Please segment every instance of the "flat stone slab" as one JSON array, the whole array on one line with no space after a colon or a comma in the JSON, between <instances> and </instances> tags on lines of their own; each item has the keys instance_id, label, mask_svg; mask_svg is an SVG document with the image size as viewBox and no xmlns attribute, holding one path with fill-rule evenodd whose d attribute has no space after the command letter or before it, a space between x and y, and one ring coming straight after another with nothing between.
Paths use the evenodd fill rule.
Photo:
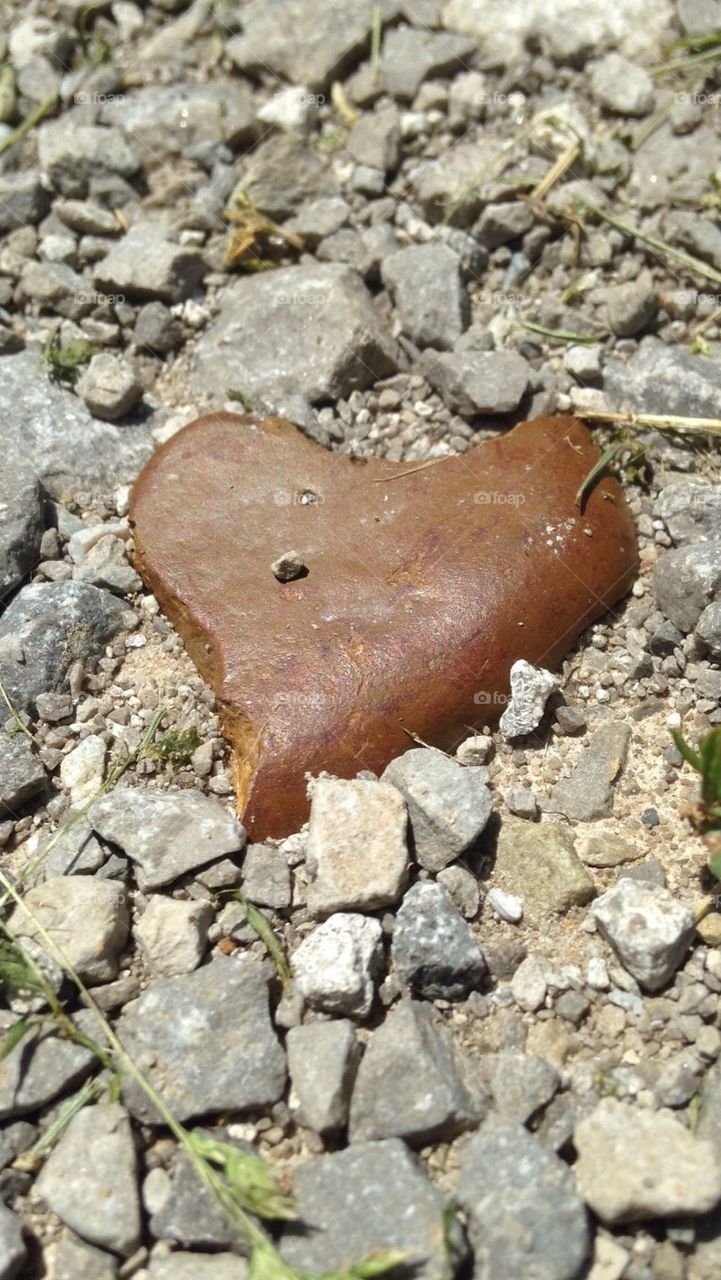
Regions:
<instances>
[{"instance_id":1,"label":"flat stone slab","mask_svg":"<svg viewBox=\"0 0 721 1280\"><path fill-rule=\"evenodd\" d=\"M605 478L594 488L582 514L574 501L578 488L599 456L582 424L570 417L540 418L466 453L426 467L349 458L320 448L285 421L218 413L190 424L159 450L135 486L131 508L138 570L180 632L196 664L218 695L225 733L234 747L234 778L239 810L253 842L294 832L307 817L306 773L352 777L365 768L377 773L409 747L409 732L434 745L451 748L473 727L494 719L505 703L511 664L521 658L546 668L558 662L585 627L626 590L635 572L636 552L632 520L616 480ZM292 549L298 552L308 572L288 582L278 582L270 566ZM543 483L535 482L534 467L543 465Z\"/></svg>"}]
</instances>

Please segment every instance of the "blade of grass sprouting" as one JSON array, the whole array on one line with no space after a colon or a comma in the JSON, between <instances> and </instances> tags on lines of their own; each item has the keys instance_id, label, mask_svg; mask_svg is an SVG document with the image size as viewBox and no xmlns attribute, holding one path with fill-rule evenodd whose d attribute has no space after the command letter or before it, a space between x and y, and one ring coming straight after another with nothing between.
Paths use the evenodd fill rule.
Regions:
<instances>
[{"instance_id":1,"label":"blade of grass sprouting","mask_svg":"<svg viewBox=\"0 0 721 1280\"><path fill-rule=\"evenodd\" d=\"M721 434L721 419L690 418L681 416L638 413L633 411L622 411L577 407L574 411L578 417L591 421L619 423L629 427L657 429L702 434Z\"/></svg>"},{"instance_id":2,"label":"blade of grass sprouting","mask_svg":"<svg viewBox=\"0 0 721 1280\"><path fill-rule=\"evenodd\" d=\"M627 447L626 442L616 441L609 445L604 451L584 479L575 496L575 502L578 507L582 507L586 496L597 480L605 471L611 461L622 448Z\"/></svg>"},{"instance_id":3,"label":"blade of grass sprouting","mask_svg":"<svg viewBox=\"0 0 721 1280\"><path fill-rule=\"evenodd\" d=\"M678 261L691 270L717 283L721 283L721 273L704 261L682 250L678 249L634 224L592 203L584 201L582 205L583 212L594 214L623 233L643 242Z\"/></svg>"},{"instance_id":4,"label":"blade of grass sprouting","mask_svg":"<svg viewBox=\"0 0 721 1280\"><path fill-rule=\"evenodd\" d=\"M284 950L267 919L259 909L237 890L234 895L244 908L248 924L251 926L265 946L274 964L279 977L285 985L290 979L291 975L289 963Z\"/></svg>"},{"instance_id":5,"label":"blade of grass sprouting","mask_svg":"<svg viewBox=\"0 0 721 1280\"><path fill-rule=\"evenodd\" d=\"M47 1155L77 1113L91 1103L95 1102L102 1092L104 1086L96 1079L89 1080L71 1097L63 1102L53 1120L38 1140L22 1157L24 1163L35 1163Z\"/></svg>"},{"instance_id":6,"label":"blade of grass sprouting","mask_svg":"<svg viewBox=\"0 0 721 1280\"><path fill-rule=\"evenodd\" d=\"M57 94L53 94L32 111L13 131L0 141L0 156L25 137L34 127L55 110L59 100Z\"/></svg>"},{"instance_id":7,"label":"blade of grass sprouting","mask_svg":"<svg viewBox=\"0 0 721 1280\"><path fill-rule=\"evenodd\" d=\"M8 1029L0 1045L0 1061L4 1060L13 1050L37 1024L35 1019L30 1015L21 1018Z\"/></svg>"},{"instance_id":8,"label":"blade of grass sprouting","mask_svg":"<svg viewBox=\"0 0 721 1280\"><path fill-rule=\"evenodd\" d=\"M519 322L524 329L546 336L556 341L571 342L584 345L594 345L601 341L601 336L583 335L564 330L552 329L535 322L520 320Z\"/></svg>"},{"instance_id":9,"label":"blade of grass sprouting","mask_svg":"<svg viewBox=\"0 0 721 1280\"><path fill-rule=\"evenodd\" d=\"M25 724L10 698L2 679L0 677L0 696L5 703L18 730L24 734L37 748L41 745Z\"/></svg>"},{"instance_id":10,"label":"blade of grass sprouting","mask_svg":"<svg viewBox=\"0 0 721 1280\"><path fill-rule=\"evenodd\" d=\"M371 69L372 81L374 84L378 82L380 71L380 65L382 30L382 14L380 4L373 5L371 32L370 65Z\"/></svg>"}]
</instances>

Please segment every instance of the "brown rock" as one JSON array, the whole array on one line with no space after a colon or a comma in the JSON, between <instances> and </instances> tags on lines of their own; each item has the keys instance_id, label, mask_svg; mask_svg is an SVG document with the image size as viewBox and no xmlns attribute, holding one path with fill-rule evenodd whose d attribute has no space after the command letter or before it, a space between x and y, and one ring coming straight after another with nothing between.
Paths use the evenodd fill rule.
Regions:
<instances>
[{"instance_id":1,"label":"brown rock","mask_svg":"<svg viewBox=\"0 0 721 1280\"><path fill-rule=\"evenodd\" d=\"M409 733L450 749L473 727L495 719L505 703L510 665L520 657L548 668L561 659L583 629L630 586L637 560L633 524L618 483L607 476L595 487L582 513L575 504L576 491L598 456L583 425L568 416L527 422L467 453L426 467L351 458L319 448L284 420L221 413L198 419L166 443L145 468L134 489L131 508L138 569L183 637L192 657L219 697L225 733L233 745L238 808L254 842L295 831L308 815L305 772L351 777L364 768L377 772L410 745ZM292 582L279 583L268 567L291 546L299 552L308 573Z\"/></svg>"}]
</instances>

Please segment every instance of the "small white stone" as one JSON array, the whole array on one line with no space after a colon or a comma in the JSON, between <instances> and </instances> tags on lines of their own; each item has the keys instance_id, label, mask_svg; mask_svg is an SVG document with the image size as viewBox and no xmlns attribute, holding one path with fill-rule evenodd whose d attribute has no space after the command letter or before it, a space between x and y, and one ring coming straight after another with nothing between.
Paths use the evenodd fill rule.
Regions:
<instances>
[{"instance_id":1,"label":"small white stone","mask_svg":"<svg viewBox=\"0 0 721 1280\"><path fill-rule=\"evenodd\" d=\"M537 668L522 659L512 664L510 675L511 696L510 701L500 720L500 730L505 739L510 739L530 733L537 727L543 716L547 700L551 693L558 688L558 678L550 672L542 668Z\"/></svg>"},{"instance_id":2,"label":"small white stone","mask_svg":"<svg viewBox=\"0 0 721 1280\"><path fill-rule=\"evenodd\" d=\"M523 902L521 898L494 886L488 893L486 901L500 919L509 923L519 923L523 916Z\"/></svg>"},{"instance_id":3,"label":"small white stone","mask_svg":"<svg viewBox=\"0 0 721 1280\"><path fill-rule=\"evenodd\" d=\"M74 564L81 564L84 560L93 546L102 538L111 536L124 540L130 539L130 528L126 519L119 520L83 527L71 536L67 545L67 551Z\"/></svg>"},{"instance_id":4,"label":"small white stone","mask_svg":"<svg viewBox=\"0 0 721 1280\"><path fill-rule=\"evenodd\" d=\"M90 735L85 738L67 755L62 759L60 767L60 778L63 785L69 792L73 808L80 808L99 791L104 778L106 755L106 744L103 738L98 735Z\"/></svg>"},{"instance_id":5,"label":"small white stone","mask_svg":"<svg viewBox=\"0 0 721 1280\"><path fill-rule=\"evenodd\" d=\"M534 1012L544 1004L547 992L547 985L543 970L538 961L532 957L528 957L521 962L512 977L510 987L514 999L521 1008L529 1012Z\"/></svg>"},{"instance_id":6,"label":"small white stone","mask_svg":"<svg viewBox=\"0 0 721 1280\"><path fill-rule=\"evenodd\" d=\"M682 962L693 937L694 921L692 912L663 887L655 884L623 878L593 903L591 911L601 932L613 948L624 967L646 991L657 991L668 982Z\"/></svg>"},{"instance_id":7,"label":"small white stone","mask_svg":"<svg viewBox=\"0 0 721 1280\"><path fill-rule=\"evenodd\" d=\"M263 123L270 124L287 131L306 131L318 100L305 85L291 85L274 94L258 111L258 117Z\"/></svg>"},{"instance_id":8,"label":"small white stone","mask_svg":"<svg viewBox=\"0 0 721 1280\"><path fill-rule=\"evenodd\" d=\"M326 1012L364 1018L370 1013L374 992L373 978L380 969L382 953L382 927L377 919L354 914L339 913L330 917L302 942L291 958L296 985L308 1004Z\"/></svg>"},{"instance_id":9,"label":"small white stone","mask_svg":"<svg viewBox=\"0 0 721 1280\"><path fill-rule=\"evenodd\" d=\"M185 901L153 896L135 929L135 933L147 958L153 975L168 977L190 972L196 968L202 959L206 948L208 929L214 914L211 904L202 900Z\"/></svg>"},{"instance_id":10,"label":"small white stone","mask_svg":"<svg viewBox=\"0 0 721 1280\"><path fill-rule=\"evenodd\" d=\"M611 984L606 963L602 957L593 957L589 962L587 967L586 982L588 986L597 991L609 991Z\"/></svg>"}]
</instances>

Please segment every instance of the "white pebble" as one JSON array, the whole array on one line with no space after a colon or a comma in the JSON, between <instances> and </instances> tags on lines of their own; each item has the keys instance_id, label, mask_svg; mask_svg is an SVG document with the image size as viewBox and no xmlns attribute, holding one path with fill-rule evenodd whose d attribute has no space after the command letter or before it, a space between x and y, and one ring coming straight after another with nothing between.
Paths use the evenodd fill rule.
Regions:
<instances>
[{"instance_id":1,"label":"white pebble","mask_svg":"<svg viewBox=\"0 0 721 1280\"><path fill-rule=\"evenodd\" d=\"M523 916L523 903L522 899L499 888L492 888L488 894L486 900L498 917L502 920L509 923L519 923Z\"/></svg>"}]
</instances>

